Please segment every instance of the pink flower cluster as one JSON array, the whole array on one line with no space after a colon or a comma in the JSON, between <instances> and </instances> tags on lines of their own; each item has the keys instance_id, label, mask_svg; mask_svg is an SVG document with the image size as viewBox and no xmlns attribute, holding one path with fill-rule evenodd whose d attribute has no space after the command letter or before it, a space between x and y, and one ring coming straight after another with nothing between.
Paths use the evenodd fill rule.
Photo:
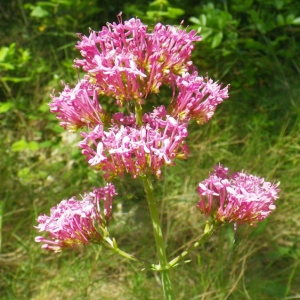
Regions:
<instances>
[{"instance_id":1,"label":"pink flower cluster","mask_svg":"<svg viewBox=\"0 0 300 300\"><path fill-rule=\"evenodd\" d=\"M133 100L141 102L149 93L159 93L159 89L162 84L173 81L173 75L180 75L187 71L192 64L190 60L191 53L194 47L192 43L201 40L195 31L187 32L172 26L164 26L159 23L155 26L152 33L147 33L147 26L143 24L139 19L131 19L122 23L107 24L100 32L91 31L89 37L79 35L81 40L76 47L80 50L81 54L84 59L79 59L75 60L75 66L80 67L91 76L91 80L98 87L102 94L115 97L120 105L127 101Z\"/></svg>"},{"instance_id":2,"label":"pink flower cluster","mask_svg":"<svg viewBox=\"0 0 300 300\"><path fill-rule=\"evenodd\" d=\"M197 71L192 74L186 73L181 76L182 77L177 77L176 82L179 92L178 96L176 100L173 99L174 103L172 103L173 107L172 116L176 117L183 121L188 121L192 118L196 120L198 124L203 124L211 119L218 104L220 104L224 99L228 98L228 87L221 89L221 86L214 82L210 79L201 77L198 76Z\"/></svg>"},{"instance_id":3,"label":"pink flower cluster","mask_svg":"<svg viewBox=\"0 0 300 300\"><path fill-rule=\"evenodd\" d=\"M53 93L52 98L52 102L49 104L51 112L56 114L58 119L62 121L60 124L65 129L72 132L76 131L80 128L85 127L94 128L96 125L105 121L105 113L100 104L98 100L98 95L97 91L94 86L90 84L88 80L83 79L72 89L66 84L64 90L57 98Z\"/></svg>"},{"instance_id":4,"label":"pink flower cluster","mask_svg":"<svg viewBox=\"0 0 300 300\"><path fill-rule=\"evenodd\" d=\"M157 178L161 178L161 168L165 165L173 165L176 158L186 159L189 153L186 143L189 122L192 118L199 124L203 124L211 119L217 107L223 100L228 98L228 86L224 87L210 79L199 76L190 58L194 47L193 43L201 40L195 31L187 32L177 27L157 24L151 33L139 19L131 19L124 22L109 24L99 32L91 31L89 37L80 35L80 40L76 47L82 55L82 59L76 59L74 65L87 73L73 88L66 84L59 96L51 95L50 111L61 121L60 125L69 131L82 130L81 135L83 139L79 145L90 166L104 172L105 179L109 181L128 172L135 178L153 173ZM230 175L229 169L219 165L211 176L199 184L198 191L200 198L198 209L207 216L212 216L216 221L254 224L265 219L275 208L274 202L278 197L278 184L272 184L261 178L241 172ZM116 194L114 186L109 183L103 188L95 188L93 192L85 195L81 201L74 199L64 200L51 209L50 216L42 215L38 218L38 231L49 233L49 238L38 236L35 241L44 243L42 249L58 251L81 244L99 243L107 233L106 228L112 216L112 199ZM160 106L150 111L143 111L145 102L150 93L159 93L162 84L171 87L173 95L168 107ZM100 105L101 96L111 97L118 104L109 108L111 114L103 109L108 107L108 103Z\"/></svg>"},{"instance_id":5,"label":"pink flower cluster","mask_svg":"<svg viewBox=\"0 0 300 300\"><path fill-rule=\"evenodd\" d=\"M109 183L104 188L94 188L94 191L84 195L83 200L76 200L74 196L68 200L63 200L56 206L50 209L50 216L44 215L40 215L37 220L39 224L36 228L41 232L49 232L49 238L45 238L41 236L36 236L35 241L44 243L41 248L48 250L52 250L59 253L64 248L73 247L82 244L88 244L101 241L102 236L100 230L101 227L105 228L108 224L112 216L112 204L113 198L116 194L114 186ZM102 201L102 209L99 207Z\"/></svg>"},{"instance_id":6,"label":"pink flower cluster","mask_svg":"<svg viewBox=\"0 0 300 300\"><path fill-rule=\"evenodd\" d=\"M229 169L220 165L215 168L215 172L211 174L209 178L199 183L198 192L201 199L198 204L198 209L207 216L212 216L217 222L234 222L238 224L243 223L254 225L258 222L263 221L276 207L273 202L278 198L279 189L278 188L279 183L275 184L272 184L259 177L240 172L229 175Z\"/></svg>"},{"instance_id":7,"label":"pink flower cluster","mask_svg":"<svg viewBox=\"0 0 300 300\"><path fill-rule=\"evenodd\" d=\"M98 125L91 133L82 133L85 139L78 145L83 149L82 153L87 156L88 162L91 166L104 171L104 177L109 180L117 176L122 176L125 171L132 174L134 178L151 170L158 178L161 176L161 166L165 164L170 166L175 157L186 158L188 154L188 150L184 140L187 135L187 128L186 123L181 123L177 121L172 117L166 114L165 108L161 106L152 113L143 115L144 125L140 127L134 126L125 126L121 123L127 123L131 120L127 118L118 118L119 125L116 124L107 131L105 131L102 125Z\"/></svg>"},{"instance_id":8,"label":"pink flower cluster","mask_svg":"<svg viewBox=\"0 0 300 300\"><path fill-rule=\"evenodd\" d=\"M84 139L79 145L89 164L95 168L104 171L106 179L110 180L127 172L135 177L151 172L160 178L162 165L173 165L175 158L187 158L188 150L185 141L189 119L194 119L200 124L207 122L213 115L217 105L228 97L228 86L222 89L220 85L207 78L199 77L195 67L190 59L194 47L193 43L201 40L195 31L187 32L177 27L171 26L164 26L158 22L151 33L147 31L147 27L138 19L131 19L124 22L109 24L99 32L91 31L89 36L81 36L77 46L83 58L75 60L75 67L81 68L87 73L72 90L67 84L64 90L57 98L53 93L50 105L51 110L61 122L61 126L70 131L83 130L82 135ZM151 112L143 112L143 105L149 93L159 93L160 88L164 83L173 89L173 98L168 108L160 107ZM118 105L116 111L121 107L126 107L128 114L117 112L110 116L99 103L102 95L113 97Z\"/></svg>"}]
</instances>

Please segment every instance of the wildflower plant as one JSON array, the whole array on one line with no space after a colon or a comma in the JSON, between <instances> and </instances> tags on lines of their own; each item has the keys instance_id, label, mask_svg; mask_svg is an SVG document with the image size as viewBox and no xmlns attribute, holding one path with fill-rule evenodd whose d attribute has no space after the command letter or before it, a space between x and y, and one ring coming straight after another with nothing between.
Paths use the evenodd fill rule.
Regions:
<instances>
[{"instance_id":1,"label":"wildflower plant","mask_svg":"<svg viewBox=\"0 0 300 300\"><path fill-rule=\"evenodd\" d=\"M179 27L156 24L152 32L138 19L133 18L123 23L119 15L119 23L107 24L100 32L91 31L89 36L79 35L80 40L76 47L80 51L82 58L75 60L74 67L82 70L86 73L73 88L66 84L58 96L53 91L50 109L60 121L62 127L71 132L80 131L82 139L79 146L90 167L102 171L107 185L84 195L82 201L74 198L64 200L51 210L50 216L42 215L37 220L39 224L36 228L41 232L48 232L48 237L37 236L35 241L43 243L42 249L58 252L77 245L94 243L103 245L107 248L131 260L143 262L145 266L161 273L161 278L165 299L175 299L169 271L173 267L191 251L197 247L211 235L216 228L227 222L254 225L263 220L275 209L275 201L278 197L278 183L272 184L259 177L240 172L230 174L229 169L219 164L209 178L199 183L198 192L200 200L197 206L199 212L210 218L205 227L203 236L196 243L172 260L168 261L152 182L153 176L162 179L162 167L175 165L177 159L188 159L189 151L186 141L189 123L193 120L202 125L211 119L218 104L228 97L229 86L224 87L210 78L199 76L196 68L191 60L191 55L195 42L201 41L201 37L193 30L189 32ZM117 194L112 181L126 173L130 174L134 179L142 181L147 200L152 223L157 251L158 263L147 263L119 249L116 241L109 236L108 225L113 213L113 198ZM167 106L161 105L150 111L145 111L150 94L159 94L162 85L172 88L172 98ZM105 111L104 95L114 99L113 112Z\"/></svg>"}]
</instances>

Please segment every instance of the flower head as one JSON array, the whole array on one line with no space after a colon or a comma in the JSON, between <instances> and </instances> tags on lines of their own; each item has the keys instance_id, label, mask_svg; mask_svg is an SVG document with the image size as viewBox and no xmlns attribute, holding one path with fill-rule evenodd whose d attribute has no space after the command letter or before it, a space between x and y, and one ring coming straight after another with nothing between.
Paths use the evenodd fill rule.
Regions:
<instances>
[{"instance_id":1,"label":"flower head","mask_svg":"<svg viewBox=\"0 0 300 300\"><path fill-rule=\"evenodd\" d=\"M75 47L80 50L82 58L75 60L74 66L81 69L87 73L72 90L67 84L64 90L58 97L52 95L51 112L55 113L65 129L72 131L83 128L82 135L84 139L79 145L90 166L103 171L106 180L110 180L117 176L121 176L126 172L131 174L134 178L147 173L153 173L157 178L161 178L161 169L163 165L173 165L176 158L187 158L189 153L186 143L188 121L193 118L200 124L207 122L212 116L217 105L228 97L228 87L223 88L212 80L199 77L191 60L191 54L194 47L193 43L202 40L194 30L188 32L180 27L156 24L151 32L139 19L133 18L127 21L112 24L108 23L99 32L91 31L89 36L79 35L80 40ZM151 113L144 113L142 105L150 93L159 93L160 88L164 83L173 89L173 98L167 110L162 106L155 108ZM114 98L119 106L115 110L110 108L105 112L97 99L102 95ZM127 115L120 111L120 107L126 108ZM178 97L174 96L178 89Z\"/></svg>"},{"instance_id":2,"label":"flower head","mask_svg":"<svg viewBox=\"0 0 300 300\"><path fill-rule=\"evenodd\" d=\"M161 85L172 81L174 75L180 75L188 71L192 64L190 58L193 47L193 42L202 40L195 31L186 32L186 31L173 26L164 26L159 23L155 26L152 32L147 32L147 26L142 23L139 19L131 19L124 22L109 24L99 32L91 31L89 37L80 35L80 40L76 46L80 51L83 59L75 59L75 67L80 67L89 74L91 82L97 86L100 94L104 94L116 98L119 105L123 105L124 101L133 100L142 103L142 99L146 97L149 93L158 93Z\"/></svg>"},{"instance_id":3,"label":"flower head","mask_svg":"<svg viewBox=\"0 0 300 300\"><path fill-rule=\"evenodd\" d=\"M105 113L100 104L99 104L97 92L94 86L92 86L86 79L82 79L72 90L68 85L65 85L64 91L60 93L59 98L54 95L51 95L52 101L49 105L51 112L56 114L58 119L63 121L59 124L69 131L73 132L80 128L85 127L94 128L98 124L103 122L105 118Z\"/></svg>"},{"instance_id":4,"label":"flower head","mask_svg":"<svg viewBox=\"0 0 300 300\"><path fill-rule=\"evenodd\" d=\"M82 133L84 140L78 145L82 149L82 153L87 156L88 163L97 169L103 169L105 176L109 180L117 176L121 176L126 172L130 173L135 179L138 176L149 172L154 173L159 179L161 175L161 167L164 165L172 165L175 158L186 158L188 154L188 150L184 140L187 136L187 127L185 123L180 123L170 116L166 115L166 110L161 107L150 114L145 114L143 117L144 124L140 127L126 125L131 122L131 118L118 118L116 124L107 131L105 131L103 126L99 125L91 133ZM125 125L121 124L123 120Z\"/></svg>"},{"instance_id":5,"label":"flower head","mask_svg":"<svg viewBox=\"0 0 300 300\"><path fill-rule=\"evenodd\" d=\"M220 104L224 99L228 98L228 86L222 89L222 85L219 85L211 79L199 77L196 71L192 74L186 73L176 78L176 84L179 90L178 97L171 102L172 110L171 115L180 119L180 120L187 121L193 118L200 124L204 124L211 119L218 104Z\"/></svg>"},{"instance_id":6,"label":"flower head","mask_svg":"<svg viewBox=\"0 0 300 300\"><path fill-rule=\"evenodd\" d=\"M68 200L63 200L56 206L50 209L50 216L44 215L40 215L37 220L39 224L36 228L41 232L48 232L49 236L48 239L38 235L35 239L36 242L43 242L42 249L53 250L57 252L61 251L64 248L73 247L82 244L88 244L101 241L102 236L99 229L107 226L112 216L112 204L113 196L116 195L115 189L113 185L109 183L104 188L94 188L93 192L85 194L82 200L76 200L74 196ZM100 209L100 202L103 202L103 210Z\"/></svg>"},{"instance_id":7,"label":"flower head","mask_svg":"<svg viewBox=\"0 0 300 300\"><path fill-rule=\"evenodd\" d=\"M243 172L239 172L229 175L229 169L220 165L215 168L215 172L211 174L209 178L199 183L198 192L201 199L198 204L198 209L207 216L211 215L216 221L223 222L247 223L254 226L257 222L262 221L277 207L273 203L278 197L279 188L278 187L279 183L275 184L266 181L262 178L253 175L249 175Z\"/></svg>"}]
</instances>

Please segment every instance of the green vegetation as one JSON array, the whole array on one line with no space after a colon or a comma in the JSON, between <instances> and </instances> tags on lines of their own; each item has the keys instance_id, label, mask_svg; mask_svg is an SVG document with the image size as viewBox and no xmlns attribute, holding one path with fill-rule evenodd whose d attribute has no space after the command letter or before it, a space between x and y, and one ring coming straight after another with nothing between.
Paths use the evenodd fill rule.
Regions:
<instances>
[{"instance_id":1,"label":"green vegetation","mask_svg":"<svg viewBox=\"0 0 300 300\"><path fill-rule=\"evenodd\" d=\"M158 21L167 24L180 24L181 20L192 28L202 27L203 41L196 46L194 60L201 74L231 85L230 98L220 105L214 118L204 126L192 125L189 137L191 156L187 161L180 161L175 167L165 169L163 179L156 184L156 192L160 197L161 215L170 258L186 245L196 241L203 231L205 220L195 208L197 203L196 184L207 176L213 165L220 162L234 170L245 170L263 177L270 181L279 180L281 190L275 213L256 228L239 226L234 237L233 225L223 227L207 242L189 256L191 262L180 265L171 274L178 299L254 299L300 299L300 208L299 204L300 190L300 2L296 0L201 1L157 0L146 4L142 1L53 0L49 1L18 0L1 3L0 60L0 155L1 159L0 172L1 191L0 206L0 299L162 299L158 278L149 271L141 271L141 267L96 246L84 247L58 254L43 252L34 241L36 218L41 213L48 213L50 208L63 199L67 199L104 182L102 176L88 167L77 146L79 135L65 133L47 107L52 89L61 90L61 80L71 83L76 81L78 76L72 67L73 58L80 56L74 46L77 41L76 32L88 33L88 27L97 30L107 22L117 22L116 15L123 10L123 20L137 16L150 26ZM110 231L122 249L144 259L155 260L155 247L143 189L138 182L126 177L116 183L118 194L115 207L115 215Z\"/></svg>"}]
</instances>

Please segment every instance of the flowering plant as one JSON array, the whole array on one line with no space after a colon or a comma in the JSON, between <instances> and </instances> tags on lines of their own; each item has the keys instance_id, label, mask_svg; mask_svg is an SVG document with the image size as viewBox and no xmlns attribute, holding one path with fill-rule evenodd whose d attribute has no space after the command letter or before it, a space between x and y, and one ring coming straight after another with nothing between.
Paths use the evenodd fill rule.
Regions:
<instances>
[{"instance_id":1,"label":"flowering plant","mask_svg":"<svg viewBox=\"0 0 300 300\"><path fill-rule=\"evenodd\" d=\"M64 200L51 210L50 216L42 215L38 218L38 231L49 233L49 238L37 236L35 241L44 243L41 248L57 252L77 245L94 243L101 244L127 258L133 260L139 260L119 249L115 240L110 238L107 226L112 217L113 196L117 195L112 181L127 172L134 178L143 182L153 227L159 264L150 264L150 268L160 272L165 299L175 299L169 272L179 261L211 235L216 228L226 222L256 224L268 216L275 207L274 202L278 197L278 184L272 184L261 178L243 173L229 174L229 169L221 165L217 166L209 178L198 184L198 191L200 200L197 206L200 212L213 219L207 222L202 238L173 260L168 261L152 183L152 176L162 179L162 167L175 165L177 159L187 159L190 153L186 142L189 122L193 120L202 125L211 119L218 104L228 97L228 86L224 87L211 79L199 76L195 66L191 60L191 54L194 47L193 43L202 40L196 31L188 32L180 27L166 26L158 23L151 33L139 19L131 19L123 23L120 16L119 23L107 24L100 32L91 31L89 37L79 35L80 40L76 47L80 52L83 59L75 59L74 68L80 68L86 73L73 88L66 84L63 90L57 97L54 92L51 96L50 110L61 121L60 125L65 129L72 132L80 130L82 138L79 147L86 158L89 166L97 170L102 170L107 185L83 196L83 200L78 200L73 197L69 200ZM146 111L147 100L150 94L159 94L162 84L172 88L172 98L168 106L161 105L150 111ZM103 108L102 95L113 97L115 104L112 114Z\"/></svg>"}]
</instances>

